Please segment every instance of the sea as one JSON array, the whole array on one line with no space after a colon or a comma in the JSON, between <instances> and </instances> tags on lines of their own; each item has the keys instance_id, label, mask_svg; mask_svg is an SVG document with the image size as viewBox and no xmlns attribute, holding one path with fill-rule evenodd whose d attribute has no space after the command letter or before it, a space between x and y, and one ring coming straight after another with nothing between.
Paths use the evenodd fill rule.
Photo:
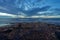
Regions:
<instances>
[{"instance_id":1,"label":"sea","mask_svg":"<svg viewBox=\"0 0 60 40\"><path fill-rule=\"evenodd\" d=\"M11 23L15 23L28 22L45 22L51 24L60 25L60 18L0 18L0 26L9 25Z\"/></svg>"},{"instance_id":2,"label":"sea","mask_svg":"<svg viewBox=\"0 0 60 40\"><path fill-rule=\"evenodd\" d=\"M51 24L60 25L60 18L0 18L0 27L4 27L6 25L11 25L11 23L16 23L29 22L45 22ZM60 32L57 32L55 33L59 40L60 40Z\"/></svg>"},{"instance_id":3,"label":"sea","mask_svg":"<svg viewBox=\"0 0 60 40\"><path fill-rule=\"evenodd\" d=\"M16 19L19 21L17 22L44 22L57 25L60 25L60 18L24 18L18 19L20 18Z\"/></svg>"}]
</instances>

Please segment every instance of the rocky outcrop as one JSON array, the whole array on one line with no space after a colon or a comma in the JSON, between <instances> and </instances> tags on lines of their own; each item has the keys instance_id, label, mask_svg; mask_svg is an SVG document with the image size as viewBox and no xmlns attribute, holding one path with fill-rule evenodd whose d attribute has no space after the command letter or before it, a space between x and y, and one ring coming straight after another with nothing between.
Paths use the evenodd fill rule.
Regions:
<instances>
[{"instance_id":1,"label":"rocky outcrop","mask_svg":"<svg viewBox=\"0 0 60 40\"><path fill-rule=\"evenodd\" d=\"M51 24L40 22L32 22L30 23L13 23L13 25L7 26L2 28L1 26L0 31L0 40L58 40L58 39L55 34L56 30L57 32L60 27L58 29L57 27L59 26L52 24Z\"/></svg>"}]
</instances>

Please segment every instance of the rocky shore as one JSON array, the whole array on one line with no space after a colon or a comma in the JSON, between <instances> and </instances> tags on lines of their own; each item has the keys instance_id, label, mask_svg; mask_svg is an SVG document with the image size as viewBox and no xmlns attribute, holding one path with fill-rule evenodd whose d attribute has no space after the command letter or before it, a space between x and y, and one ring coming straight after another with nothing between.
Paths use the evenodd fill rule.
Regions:
<instances>
[{"instance_id":1,"label":"rocky shore","mask_svg":"<svg viewBox=\"0 0 60 40\"><path fill-rule=\"evenodd\" d=\"M0 27L0 40L59 40L57 36L56 37L56 32L60 32L60 25L48 24L49 23L37 22L32 22L28 23L22 22L24 23L10 23L14 25L9 25L2 27Z\"/></svg>"}]
</instances>

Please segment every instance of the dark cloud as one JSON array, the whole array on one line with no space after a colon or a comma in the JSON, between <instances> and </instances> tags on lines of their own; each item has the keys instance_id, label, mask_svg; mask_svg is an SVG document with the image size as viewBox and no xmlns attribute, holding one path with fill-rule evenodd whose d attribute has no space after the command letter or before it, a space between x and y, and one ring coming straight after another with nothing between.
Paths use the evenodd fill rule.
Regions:
<instances>
[{"instance_id":1,"label":"dark cloud","mask_svg":"<svg viewBox=\"0 0 60 40\"><path fill-rule=\"evenodd\" d=\"M41 7L33 7L34 5L32 7L34 8L32 8L28 10L24 10L25 3L21 3L23 4L20 9L19 6L20 5L22 4L20 3L21 1L24 2L24 0L0 0L0 6L5 7L7 10L8 8L8 11L1 9L0 8L0 12L5 12L14 14L18 14L18 12L22 12L28 15L29 16L33 15L40 11L47 11L50 7L51 6L46 6L39 8ZM38 6L40 5L37 5L36 2L40 2L43 0L36 0L37 1L34 3ZM29 0L27 1L28 2L29 2ZM30 5L32 5L31 3ZM33 1L34 1L34 0L33 0ZM25 1L25 2L26 2L26 1Z\"/></svg>"},{"instance_id":2,"label":"dark cloud","mask_svg":"<svg viewBox=\"0 0 60 40\"><path fill-rule=\"evenodd\" d=\"M32 8L32 10L24 11L26 10L22 11L29 16L36 14L37 12L46 11L50 8L52 7L49 6L45 6L41 8Z\"/></svg>"}]
</instances>

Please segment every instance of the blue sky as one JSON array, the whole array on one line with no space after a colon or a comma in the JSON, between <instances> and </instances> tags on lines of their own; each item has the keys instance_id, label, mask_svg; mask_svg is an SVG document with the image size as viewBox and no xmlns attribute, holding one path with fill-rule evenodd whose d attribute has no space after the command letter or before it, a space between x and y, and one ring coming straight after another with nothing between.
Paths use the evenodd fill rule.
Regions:
<instances>
[{"instance_id":1,"label":"blue sky","mask_svg":"<svg viewBox=\"0 0 60 40\"><path fill-rule=\"evenodd\" d=\"M12 14L12 15L21 15L19 17L23 15L23 16L34 16L37 15L37 16L40 15L41 16L42 15L42 16L45 15L46 16L46 15L52 15L52 16L55 15L56 16L56 15L60 15L60 12L59 12L60 11L60 0L0 0L0 11L1 13L0 14L2 13L3 14L3 13ZM52 11L54 11L52 12ZM42 12L44 12L42 13ZM55 15L55 14L57 14ZM48 11L48 12L47 12ZM57 11L58 11L58 12ZM45 12L45 13L44 13ZM57 12L57 13L56 12ZM52 14L53 14L53 15Z\"/></svg>"},{"instance_id":2,"label":"blue sky","mask_svg":"<svg viewBox=\"0 0 60 40\"><path fill-rule=\"evenodd\" d=\"M56 8L60 8L60 0L45 0L45 3L52 6L52 7Z\"/></svg>"}]
</instances>

